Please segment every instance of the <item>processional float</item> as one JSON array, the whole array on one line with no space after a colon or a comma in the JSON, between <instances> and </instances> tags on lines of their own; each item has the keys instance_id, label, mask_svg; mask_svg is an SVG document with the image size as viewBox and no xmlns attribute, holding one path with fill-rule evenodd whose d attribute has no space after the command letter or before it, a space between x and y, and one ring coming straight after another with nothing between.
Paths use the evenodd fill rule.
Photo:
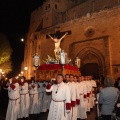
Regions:
<instances>
[{"instance_id":1,"label":"processional float","mask_svg":"<svg viewBox=\"0 0 120 120\"><path fill-rule=\"evenodd\" d=\"M58 74L63 74L63 75L67 74L71 74L75 75L80 76L80 70L79 72L80 64L80 60L77 56L75 62L75 64L77 66L72 65L71 61L72 60L67 57L67 52L66 54L63 49L62 51L60 47L61 40L68 34L67 32L59 39L58 40L55 36L54 39L51 35L47 35L54 41L55 45L55 47L54 51L56 59L55 57L55 59L52 57L48 55L48 57L45 61L44 59L43 62L46 63L41 65L36 69L35 74L35 80L44 81L50 81L52 77L53 78L56 78ZM38 62L38 60L35 60L35 62ZM35 65L37 64L39 63L35 63ZM38 56L37 58L39 58Z\"/></svg>"}]
</instances>

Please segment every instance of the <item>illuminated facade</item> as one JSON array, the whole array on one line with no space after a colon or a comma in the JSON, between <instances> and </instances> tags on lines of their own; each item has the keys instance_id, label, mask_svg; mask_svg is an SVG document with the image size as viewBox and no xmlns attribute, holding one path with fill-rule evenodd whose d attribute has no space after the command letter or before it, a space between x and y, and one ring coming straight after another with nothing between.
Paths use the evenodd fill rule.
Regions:
<instances>
[{"instance_id":1,"label":"illuminated facade","mask_svg":"<svg viewBox=\"0 0 120 120\"><path fill-rule=\"evenodd\" d=\"M46 59L48 54L54 58L54 43L51 39L46 36L49 34L53 34L53 35L57 34L59 36L66 31L70 31L70 34L65 37L61 43L61 48L67 52L69 57L74 61L77 56L81 59L81 70L82 74L86 75L91 74L99 74L108 75L106 74L113 75L116 79L120 74L120 39L120 9L119 0L85 0L83 3L83 0L47 0L41 7L32 12L31 16L31 20L30 24L29 31L26 37L25 51L24 60L24 66L28 66L27 77L28 79L34 75L33 56L36 52L40 57L40 63L42 64L44 59Z\"/></svg>"}]
</instances>

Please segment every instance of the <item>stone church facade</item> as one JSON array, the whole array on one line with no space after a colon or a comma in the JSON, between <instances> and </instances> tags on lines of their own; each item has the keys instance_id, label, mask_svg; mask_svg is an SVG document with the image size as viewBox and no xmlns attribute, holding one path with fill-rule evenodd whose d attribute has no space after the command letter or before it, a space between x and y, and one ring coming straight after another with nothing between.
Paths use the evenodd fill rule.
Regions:
<instances>
[{"instance_id":1,"label":"stone church facade","mask_svg":"<svg viewBox=\"0 0 120 120\"><path fill-rule=\"evenodd\" d=\"M120 0L46 0L46 2L39 8L32 12L31 16L31 20L30 24L29 31L26 37L25 49L24 60L24 67L27 66L28 70L26 71L27 79L34 76L33 55L37 52L40 57L40 63L43 64L43 60L47 59L47 55L54 57L54 43L47 35L51 34L52 35L58 35L59 38L62 35L67 31L70 33L62 40L61 45L61 49L65 50L70 58L71 58L73 63L76 57L79 57L81 60L81 65L80 70L83 75L95 74L112 75L116 78L120 76Z\"/></svg>"}]
</instances>

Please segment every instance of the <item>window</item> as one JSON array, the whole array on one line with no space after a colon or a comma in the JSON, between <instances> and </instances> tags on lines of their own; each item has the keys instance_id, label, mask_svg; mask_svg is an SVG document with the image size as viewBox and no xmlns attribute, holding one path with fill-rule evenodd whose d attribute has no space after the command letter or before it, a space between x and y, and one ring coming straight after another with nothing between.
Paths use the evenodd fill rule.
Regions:
<instances>
[{"instance_id":1,"label":"window","mask_svg":"<svg viewBox=\"0 0 120 120\"><path fill-rule=\"evenodd\" d=\"M50 4L48 4L48 8L50 8Z\"/></svg>"},{"instance_id":2,"label":"window","mask_svg":"<svg viewBox=\"0 0 120 120\"><path fill-rule=\"evenodd\" d=\"M55 9L57 9L57 4L55 4Z\"/></svg>"},{"instance_id":3,"label":"window","mask_svg":"<svg viewBox=\"0 0 120 120\"><path fill-rule=\"evenodd\" d=\"M38 48L40 49L40 44Z\"/></svg>"},{"instance_id":4,"label":"window","mask_svg":"<svg viewBox=\"0 0 120 120\"><path fill-rule=\"evenodd\" d=\"M45 9L47 10L47 5Z\"/></svg>"}]
</instances>

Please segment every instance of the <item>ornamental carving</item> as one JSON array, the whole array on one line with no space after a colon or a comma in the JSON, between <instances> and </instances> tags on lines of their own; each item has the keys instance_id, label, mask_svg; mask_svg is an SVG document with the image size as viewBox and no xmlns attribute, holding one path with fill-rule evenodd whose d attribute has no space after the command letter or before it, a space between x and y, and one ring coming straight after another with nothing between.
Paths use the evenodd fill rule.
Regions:
<instances>
[{"instance_id":1,"label":"ornamental carving","mask_svg":"<svg viewBox=\"0 0 120 120\"><path fill-rule=\"evenodd\" d=\"M88 28L85 33L85 36L88 37L92 37L94 35L95 31L93 28Z\"/></svg>"}]
</instances>

